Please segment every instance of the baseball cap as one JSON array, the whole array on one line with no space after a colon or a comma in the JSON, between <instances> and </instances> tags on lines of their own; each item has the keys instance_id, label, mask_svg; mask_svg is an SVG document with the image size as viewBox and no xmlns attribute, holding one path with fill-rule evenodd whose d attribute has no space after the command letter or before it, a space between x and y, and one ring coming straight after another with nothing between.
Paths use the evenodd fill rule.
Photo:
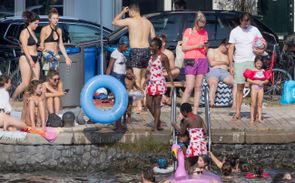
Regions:
<instances>
[{"instance_id":1,"label":"baseball cap","mask_svg":"<svg viewBox=\"0 0 295 183\"><path fill-rule=\"evenodd\" d=\"M129 45L129 41L127 36L122 36L119 40L119 44L122 45L122 44L127 45Z\"/></svg>"}]
</instances>

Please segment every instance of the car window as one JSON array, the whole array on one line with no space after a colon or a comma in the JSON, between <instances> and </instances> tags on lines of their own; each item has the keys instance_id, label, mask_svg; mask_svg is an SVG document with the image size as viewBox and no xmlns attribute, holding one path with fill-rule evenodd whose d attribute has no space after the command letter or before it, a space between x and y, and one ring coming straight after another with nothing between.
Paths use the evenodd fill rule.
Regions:
<instances>
[{"instance_id":1,"label":"car window","mask_svg":"<svg viewBox=\"0 0 295 183\"><path fill-rule=\"evenodd\" d=\"M208 41L216 39L215 38L216 24L216 19L214 14L207 14L205 15L206 17L206 24L205 28L208 34L208 38L210 40ZM191 27L195 26L194 25L195 19L195 13L190 13L192 14L187 14L190 16L187 16L187 21L186 21L184 29Z\"/></svg>"},{"instance_id":2,"label":"car window","mask_svg":"<svg viewBox=\"0 0 295 183\"><path fill-rule=\"evenodd\" d=\"M234 16L228 16L225 15L217 17L216 38L217 40L221 40L225 38L228 38L231 30L238 25L237 18L232 17Z\"/></svg>"},{"instance_id":3,"label":"car window","mask_svg":"<svg viewBox=\"0 0 295 183\"><path fill-rule=\"evenodd\" d=\"M23 25L19 24L11 24L8 29L6 33L5 38L6 40L11 42L13 43L17 43L17 41L19 38L20 32L22 29Z\"/></svg>"},{"instance_id":4,"label":"car window","mask_svg":"<svg viewBox=\"0 0 295 183\"><path fill-rule=\"evenodd\" d=\"M151 17L150 20L154 27L156 34L156 35L165 34L167 37L167 41L176 41L180 39L181 37L180 25L182 24L182 16L179 14L169 14L171 15L167 15Z\"/></svg>"},{"instance_id":5,"label":"car window","mask_svg":"<svg viewBox=\"0 0 295 183\"><path fill-rule=\"evenodd\" d=\"M77 44L78 43L89 41L99 40L100 38L100 29L92 26L89 26L85 24L65 24L64 23L65 27L64 31L65 37L68 37L68 41L65 42ZM105 31L104 33L106 34Z\"/></svg>"}]
</instances>

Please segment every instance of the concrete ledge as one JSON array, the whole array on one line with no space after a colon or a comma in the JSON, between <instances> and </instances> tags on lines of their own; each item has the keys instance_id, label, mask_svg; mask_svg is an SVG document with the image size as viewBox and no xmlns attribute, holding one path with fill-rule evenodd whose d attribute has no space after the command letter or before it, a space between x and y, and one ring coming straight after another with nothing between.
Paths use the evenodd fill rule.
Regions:
<instances>
[{"instance_id":1,"label":"concrete ledge","mask_svg":"<svg viewBox=\"0 0 295 183\"><path fill-rule=\"evenodd\" d=\"M256 132L258 131L246 131L245 142L247 144L271 144L269 143L278 144L291 143L295 142L295 131L293 130L263 130L263 131Z\"/></svg>"},{"instance_id":2,"label":"concrete ledge","mask_svg":"<svg viewBox=\"0 0 295 183\"><path fill-rule=\"evenodd\" d=\"M58 136L54 143L50 143L40 136L36 134L27 134L26 138L22 140L9 139L5 138L0 139L0 144L12 144L35 145L49 144L56 145L80 145L103 144L126 143L136 143L144 140L151 139L156 141L160 143L166 144L170 142L171 137L171 133L168 129L160 132L151 132L145 128L135 129L130 130L125 133L120 133L114 132L110 127L94 124L91 125L83 125L72 128L62 128L62 132ZM280 144L291 143L295 142L295 133L292 129L288 130L264 129L212 129L212 142L216 144Z\"/></svg>"},{"instance_id":3,"label":"concrete ledge","mask_svg":"<svg viewBox=\"0 0 295 183\"><path fill-rule=\"evenodd\" d=\"M230 130L228 129L216 130L218 129L213 129L212 132L212 142L218 144L222 143L229 144L244 144L245 142L245 132L243 130L235 129Z\"/></svg>"},{"instance_id":4,"label":"concrete ledge","mask_svg":"<svg viewBox=\"0 0 295 183\"><path fill-rule=\"evenodd\" d=\"M145 140L150 139L158 141L160 143L166 144L170 142L171 137L171 133L169 131L157 132L152 133L143 129L134 131L128 131L125 133L119 133L115 132L109 128L102 128L102 125L82 125L84 126L79 126L72 128L62 128L62 129L54 143L49 142L40 135L28 133L25 139L19 140L11 139L7 138L3 139L0 139L0 144L7 144L30 145L41 145L45 144L50 145L48 144L55 145L81 145L102 144L126 143L134 143Z\"/></svg>"}]
</instances>

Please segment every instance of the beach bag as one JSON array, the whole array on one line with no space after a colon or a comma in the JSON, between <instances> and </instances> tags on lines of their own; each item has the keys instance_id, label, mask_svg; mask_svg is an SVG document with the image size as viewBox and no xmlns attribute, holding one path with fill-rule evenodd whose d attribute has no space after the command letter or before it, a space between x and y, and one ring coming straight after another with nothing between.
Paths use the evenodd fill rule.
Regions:
<instances>
[{"instance_id":1,"label":"beach bag","mask_svg":"<svg viewBox=\"0 0 295 183\"><path fill-rule=\"evenodd\" d=\"M295 103L295 81L293 80L289 80L284 82L283 92L281 97L280 104L285 105Z\"/></svg>"},{"instance_id":2,"label":"beach bag","mask_svg":"<svg viewBox=\"0 0 295 183\"><path fill-rule=\"evenodd\" d=\"M183 68L184 64L183 65L184 61L184 52L182 50L182 41L178 41L176 48L176 55L175 62L175 66L179 68ZM189 36L190 36L192 32L192 28L190 28Z\"/></svg>"},{"instance_id":3,"label":"beach bag","mask_svg":"<svg viewBox=\"0 0 295 183\"><path fill-rule=\"evenodd\" d=\"M63 122L61 118L57 115L55 113L51 113L50 115L49 113L48 119L46 125L46 126L51 127L63 127Z\"/></svg>"}]
</instances>

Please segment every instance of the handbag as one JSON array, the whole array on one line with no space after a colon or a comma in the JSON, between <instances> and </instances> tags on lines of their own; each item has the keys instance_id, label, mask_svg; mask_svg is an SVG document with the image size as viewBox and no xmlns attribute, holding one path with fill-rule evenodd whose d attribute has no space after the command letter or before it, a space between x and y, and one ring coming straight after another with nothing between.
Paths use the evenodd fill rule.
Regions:
<instances>
[{"instance_id":1,"label":"handbag","mask_svg":"<svg viewBox=\"0 0 295 183\"><path fill-rule=\"evenodd\" d=\"M57 115L54 113L50 113L52 114L49 114L47 122L46 121L46 126L51 127L63 127L63 122L61 118Z\"/></svg>"},{"instance_id":2,"label":"handbag","mask_svg":"<svg viewBox=\"0 0 295 183\"><path fill-rule=\"evenodd\" d=\"M175 62L175 66L179 68L183 68L184 64L184 52L182 50L182 41L178 41L176 48L176 55ZM190 28L189 35L190 36L192 32L192 28Z\"/></svg>"},{"instance_id":3,"label":"handbag","mask_svg":"<svg viewBox=\"0 0 295 183\"><path fill-rule=\"evenodd\" d=\"M195 64L195 60L193 59L188 59L184 61L184 65L187 66L191 66L192 68Z\"/></svg>"}]
</instances>

